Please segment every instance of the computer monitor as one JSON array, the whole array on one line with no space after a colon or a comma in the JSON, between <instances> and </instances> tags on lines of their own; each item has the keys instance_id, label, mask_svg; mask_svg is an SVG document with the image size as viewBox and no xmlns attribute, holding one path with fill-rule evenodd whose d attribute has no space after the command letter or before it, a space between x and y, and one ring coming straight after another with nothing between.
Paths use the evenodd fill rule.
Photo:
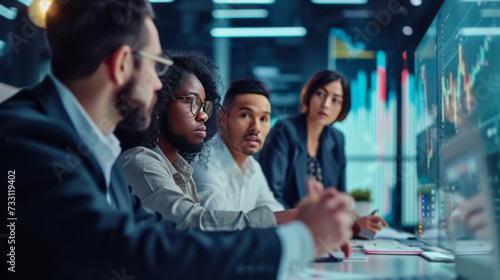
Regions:
<instances>
[{"instance_id":1,"label":"computer monitor","mask_svg":"<svg viewBox=\"0 0 500 280\"><path fill-rule=\"evenodd\" d=\"M411 153L416 155L416 193L409 194L417 197L418 229L417 227L416 234L420 239L437 246L439 245L439 237L443 235L439 227L440 220L437 212L438 192L437 194L438 160L438 93L437 86L438 82L437 67L437 32L436 28L437 20L434 20L419 45L415 52L415 98L416 126L416 145L412 148L416 149L416 153Z\"/></svg>"},{"instance_id":2,"label":"computer monitor","mask_svg":"<svg viewBox=\"0 0 500 280\"><path fill-rule=\"evenodd\" d=\"M432 244L451 251L455 254L457 274L462 279L500 279L499 267L500 181L500 52L500 1L447 0L443 5L415 53L415 86L417 97L417 117L419 129L417 139L417 161L419 212L419 222L418 235Z\"/></svg>"},{"instance_id":3,"label":"computer monitor","mask_svg":"<svg viewBox=\"0 0 500 280\"><path fill-rule=\"evenodd\" d=\"M439 245L452 251L455 255L457 274L464 279L498 279L498 249L493 248L498 239L498 235L494 212L496 202L498 207L498 186L494 186L495 180L498 176L499 155L498 151L486 155L484 149L484 142L488 140L483 138L481 134L482 129L472 124L466 124L458 134L444 143L440 151L440 167L442 178L440 184L441 194L440 204L438 212L445 218L447 222L444 227L448 238Z\"/></svg>"}]
</instances>

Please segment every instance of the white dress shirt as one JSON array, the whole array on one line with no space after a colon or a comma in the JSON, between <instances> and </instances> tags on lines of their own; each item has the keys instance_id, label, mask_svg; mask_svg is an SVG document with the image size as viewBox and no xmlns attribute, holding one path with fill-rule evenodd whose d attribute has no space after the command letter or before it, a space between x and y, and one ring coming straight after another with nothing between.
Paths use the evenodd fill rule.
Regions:
<instances>
[{"instance_id":1,"label":"white dress shirt","mask_svg":"<svg viewBox=\"0 0 500 280\"><path fill-rule=\"evenodd\" d=\"M273 194L268 185L267 180L258 162L250 155L243 164L242 169L238 166L229 150L218 133L208 144L209 151L208 164L203 161L199 162L199 157L195 158L191 163L193 167L193 176L200 199L201 205L211 210L241 211L248 212L260 206L267 206L274 212L284 210L284 207L275 199Z\"/></svg>"},{"instance_id":2,"label":"white dress shirt","mask_svg":"<svg viewBox=\"0 0 500 280\"><path fill-rule=\"evenodd\" d=\"M54 75L49 75L54 83L62 103L75 129L82 140L82 144L77 147L85 151L87 148L97 160L102 170L105 180L107 189L106 196L108 202L112 204L111 196L109 191L111 174L112 168L119 156L121 151L120 143L113 133L106 135L104 135L87 113L71 91L60 81Z\"/></svg>"},{"instance_id":3,"label":"white dress shirt","mask_svg":"<svg viewBox=\"0 0 500 280\"><path fill-rule=\"evenodd\" d=\"M274 211L280 211L285 209L275 198L269 187L259 163L250 155L244 163L241 171L219 134L216 134L208 145L210 149L207 163L200 162L198 155L191 163L193 170L193 178L195 182L201 204L209 209L249 211L260 206L267 206ZM282 254L278 270L277 279L282 280L295 277L299 271L303 269L314 256L314 243L311 233L304 223L298 221L294 221L277 227L277 231L282 247Z\"/></svg>"}]
</instances>

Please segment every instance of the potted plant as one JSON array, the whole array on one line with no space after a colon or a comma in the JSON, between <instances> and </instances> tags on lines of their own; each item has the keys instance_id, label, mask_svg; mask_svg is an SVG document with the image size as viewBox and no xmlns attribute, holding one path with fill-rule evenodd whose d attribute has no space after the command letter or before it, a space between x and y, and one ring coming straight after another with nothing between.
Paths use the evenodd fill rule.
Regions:
<instances>
[{"instance_id":1,"label":"potted plant","mask_svg":"<svg viewBox=\"0 0 500 280\"><path fill-rule=\"evenodd\" d=\"M371 190L367 189L356 189L349 194L354 198L355 202L354 207L354 212L359 216L364 216L368 215L370 210L371 204Z\"/></svg>"}]
</instances>

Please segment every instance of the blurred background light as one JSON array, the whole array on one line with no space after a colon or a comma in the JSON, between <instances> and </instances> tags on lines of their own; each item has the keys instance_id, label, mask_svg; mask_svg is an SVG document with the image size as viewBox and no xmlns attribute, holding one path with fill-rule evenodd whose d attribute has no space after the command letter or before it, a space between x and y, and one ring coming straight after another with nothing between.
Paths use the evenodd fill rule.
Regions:
<instances>
[{"instance_id":1,"label":"blurred background light","mask_svg":"<svg viewBox=\"0 0 500 280\"><path fill-rule=\"evenodd\" d=\"M33 0L18 0L19 2L27 6L30 6L32 4Z\"/></svg>"},{"instance_id":2,"label":"blurred background light","mask_svg":"<svg viewBox=\"0 0 500 280\"><path fill-rule=\"evenodd\" d=\"M415 6L420 6L422 4L422 0L410 0L410 3Z\"/></svg>"},{"instance_id":3,"label":"blurred background light","mask_svg":"<svg viewBox=\"0 0 500 280\"><path fill-rule=\"evenodd\" d=\"M213 28L209 33L214 37L276 37L302 37L307 34L307 30L303 27L266 27L252 28L246 27L244 28Z\"/></svg>"},{"instance_id":4,"label":"blurred background light","mask_svg":"<svg viewBox=\"0 0 500 280\"><path fill-rule=\"evenodd\" d=\"M342 10L341 14L342 14L343 17L348 18L369 18L370 16L370 14L368 10Z\"/></svg>"},{"instance_id":5,"label":"blurred background light","mask_svg":"<svg viewBox=\"0 0 500 280\"><path fill-rule=\"evenodd\" d=\"M310 0L315 4L365 4L369 1L367 0Z\"/></svg>"},{"instance_id":6,"label":"blurred background light","mask_svg":"<svg viewBox=\"0 0 500 280\"><path fill-rule=\"evenodd\" d=\"M215 18L264 18L268 17L269 13L266 9L240 9L236 10L234 9L217 9L213 11L212 12L212 17Z\"/></svg>"},{"instance_id":7,"label":"blurred background light","mask_svg":"<svg viewBox=\"0 0 500 280\"><path fill-rule=\"evenodd\" d=\"M53 1L47 0L34 0L28 8L28 16L31 21L37 26L42 28L46 28L46 15L49 8Z\"/></svg>"},{"instance_id":8,"label":"blurred background light","mask_svg":"<svg viewBox=\"0 0 500 280\"><path fill-rule=\"evenodd\" d=\"M8 8L0 4L0 16L2 16L10 20L14 20L17 16L17 9L15 8Z\"/></svg>"},{"instance_id":9,"label":"blurred background light","mask_svg":"<svg viewBox=\"0 0 500 280\"><path fill-rule=\"evenodd\" d=\"M275 0L211 0L216 4L274 4Z\"/></svg>"},{"instance_id":10,"label":"blurred background light","mask_svg":"<svg viewBox=\"0 0 500 280\"><path fill-rule=\"evenodd\" d=\"M405 34L406 36L410 36L413 34L413 30L412 27L408 26L404 26L402 30L403 34Z\"/></svg>"}]
</instances>

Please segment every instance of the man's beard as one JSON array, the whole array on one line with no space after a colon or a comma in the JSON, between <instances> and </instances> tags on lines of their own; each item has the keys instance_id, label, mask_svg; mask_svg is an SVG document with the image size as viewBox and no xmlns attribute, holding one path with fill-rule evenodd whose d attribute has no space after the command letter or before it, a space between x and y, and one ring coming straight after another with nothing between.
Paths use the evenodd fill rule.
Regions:
<instances>
[{"instance_id":1,"label":"man's beard","mask_svg":"<svg viewBox=\"0 0 500 280\"><path fill-rule=\"evenodd\" d=\"M194 144L190 143L189 142L186 136L176 134L172 129L170 124L171 120L165 115L169 115L167 111L164 115L165 117L160 119L160 133L164 136L165 140L169 142L172 145L178 150L179 154L185 158L189 155L196 154L202 150L203 146L203 142L198 143Z\"/></svg>"},{"instance_id":2,"label":"man's beard","mask_svg":"<svg viewBox=\"0 0 500 280\"><path fill-rule=\"evenodd\" d=\"M118 92L115 104L116 109L118 110L123 119L117 126L121 129L135 131L140 131L144 130L149 126L154 103L148 108L148 105L134 98L134 93L139 94L144 94L139 92L138 84L136 75L133 75L123 89Z\"/></svg>"}]
</instances>

